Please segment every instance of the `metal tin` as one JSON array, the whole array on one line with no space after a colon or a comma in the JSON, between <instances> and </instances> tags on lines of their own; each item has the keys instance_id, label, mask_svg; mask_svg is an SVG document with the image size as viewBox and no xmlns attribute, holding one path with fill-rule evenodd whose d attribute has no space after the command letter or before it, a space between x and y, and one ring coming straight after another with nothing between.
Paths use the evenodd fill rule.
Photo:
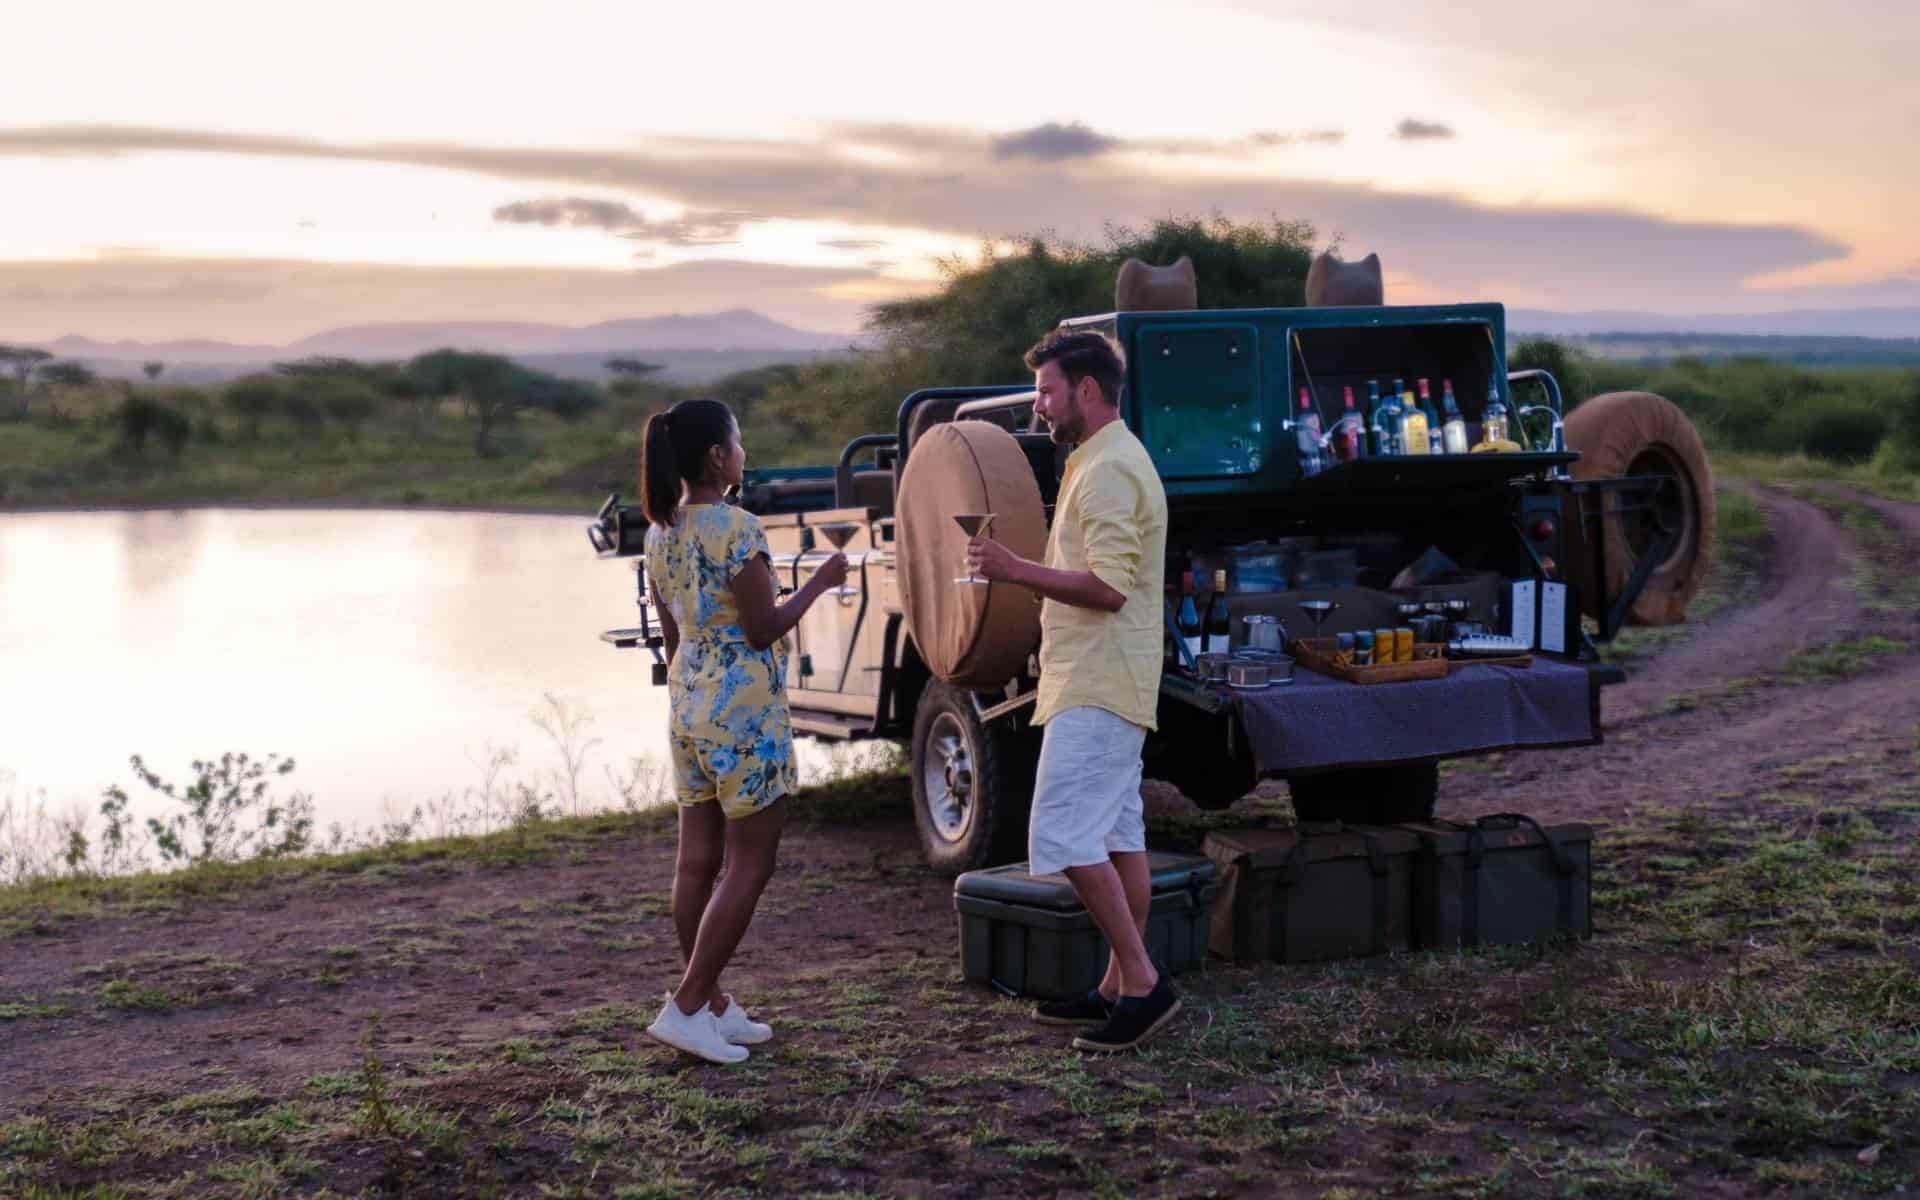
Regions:
<instances>
[{"instance_id":1,"label":"metal tin","mask_svg":"<svg viewBox=\"0 0 1920 1200\"><path fill-rule=\"evenodd\" d=\"M1270 681L1269 663L1244 659L1240 659L1230 663L1227 669L1227 681L1231 688L1242 690L1255 690L1267 687Z\"/></svg>"},{"instance_id":2,"label":"metal tin","mask_svg":"<svg viewBox=\"0 0 1920 1200\"><path fill-rule=\"evenodd\" d=\"M1399 627L1394 630L1395 653L1395 662L1408 663L1413 662L1414 631L1409 627Z\"/></svg>"},{"instance_id":3,"label":"metal tin","mask_svg":"<svg viewBox=\"0 0 1920 1200\"><path fill-rule=\"evenodd\" d=\"M1372 631L1374 642L1374 663L1383 665L1398 661L1394 652L1395 641L1393 628L1379 628Z\"/></svg>"},{"instance_id":4,"label":"metal tin","mask_svg":"<svg viewBox=\"0 0 1920 1200\"><path fill-rule=\"evenodd\" d=\"M1231 656L1234 660L1247 661L1271 662L1283 657L1281 652L1273 650L1255 647L1240 647L1232 652Z\"/></svg>"},{"instance_id":5,"label":"metal tin","mask_svg":"<svg viewBox=\"0 0 1920 1200\"><path fill-rule=\"evenodd\" d=\"M1202 680L1212 682L1224 682L1227 677L1227 669L1232 657L1228 654L1216 653L1205 653L1197 656L1196 663L1197 672Z\"/></svg>"},{"instance_id":6,"label":"metal tin","mask_svg":"<svg viewBox=\"0 0 1920 1200\"><path fill-rule=\"evenodd\" d=\"M1268 664L1270 686L1283 686L1293 684L1295 662L1293 658L1283 655Z\"/></svg>"},{"instance_id":7,"label":"metal tin","mask_svg":"<svg viewBox=\"0 0 1920 1200\"><path fill-rule=\"evenodd\" d=\"M1362 630L1354 634L1355 643L1353 654L1353 663L1357 666L1365 666L1374 664L1375 639L1372 631Z\"/></svg>"}]
</instances>

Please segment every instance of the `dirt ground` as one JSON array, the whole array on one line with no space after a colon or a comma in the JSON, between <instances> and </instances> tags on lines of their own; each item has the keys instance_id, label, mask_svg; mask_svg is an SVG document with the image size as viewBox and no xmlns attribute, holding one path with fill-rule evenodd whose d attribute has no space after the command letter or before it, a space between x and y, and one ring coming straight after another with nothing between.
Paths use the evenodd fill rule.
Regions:
<instances>
[{"instance_id":1,"label":"dirt ground","mask_svg":"<svg viewBox=\"0 0 1920 1200\"><path fill-rule=\"evenodd\" d=\"M922 869L901 780L873 780L795 814L775 881L726 986L779 1032L744 1068L714 1069L673 1055L639 1036L679 964L666 909L674 842L658 823L605 820L519 842L421 850L184 887L54 893L0 912L0 1195L1180 1195L1878 1195L1920 1186L1920 899L1920 620L1906 576L1920 556L1920 508L1850 494L1751 488L1769 528L1730 604L1628 663L1632 682L1606 694L1603 746L1453 762L1443 771L1443 813L1515 810L1598 825L1595 940L1543 950L1416 955L1320 966L1224 966L1183 978L1187 1012L1157 1048L1109 1061L1084 1062L1015 1002L958 980L950 883ZM1191 844L1202 823L1177 796L1156 794L1160 831ZM1286 808L1271 784L1243 807L1242 820Z\"/></svg>"}]
</instances>

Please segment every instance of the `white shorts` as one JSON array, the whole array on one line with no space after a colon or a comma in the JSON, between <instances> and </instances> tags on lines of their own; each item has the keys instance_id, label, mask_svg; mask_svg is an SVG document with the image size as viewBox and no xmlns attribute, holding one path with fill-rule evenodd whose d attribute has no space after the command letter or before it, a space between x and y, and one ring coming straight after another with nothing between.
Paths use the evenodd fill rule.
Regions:
<instances>
[{"instance_id":1,"label":"white shorts","mask_svg":"<svg viewBox=\"0 0 1920 1200\"><path fill-rule=\"evenodd\" d=\"M1052 874L1069 868L1106 863L1110 853L1145 851L1145 832L1140 787L1145 729L1103 709L1084 705L1054 715L1045 725L1031 813L1029 844L1029 872L1034 875Z\"/></svg>"}]
</instances>

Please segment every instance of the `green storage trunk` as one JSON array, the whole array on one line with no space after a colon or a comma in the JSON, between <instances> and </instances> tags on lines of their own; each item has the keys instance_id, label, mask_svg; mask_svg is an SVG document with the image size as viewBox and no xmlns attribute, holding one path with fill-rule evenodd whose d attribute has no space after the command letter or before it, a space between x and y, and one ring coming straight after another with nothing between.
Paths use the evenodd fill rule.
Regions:
<instances>
[{"instance_id":1,"label":"green storage trunk","mask_svg":"<svg viewBox=\"0 0 1920 1200\"><path fill-rule=\"evenodd\" d=\"M1020 863L962 874L955 882L954 903L959 921L962 971L967 980L990 984L1006 994L1057 1000L1080 995L1098 984L1106 970L1110 948L1063 874L1032 877ZM1153 898L1145 942L1157 969L1175 975L1199 965L1205 956L1209 914L1217 888L1213 863L1203 856L1152 852Z\"/></svg>"},{"instance_id":2,"label":"green storage trunk","mask_svg":"<svg viewBox=\"0 0 1920 1200\"><path fill-rule=\"evenodd\" d=\"M1337 825L1209 833L1202 849L1222 869L1222 897L1215 910L1210 941L1212 951L1241 963L1262 961L1303 962L1367 956L1409 948L1413 857L1418 844L1413 834L1387 827Z\"/></svg>"},{"instance_id":3,"label":"green storage trunk","mask_svg":"<svg viewBox=\"0 0 1920 1200\"><path fill-rule=\"evenodd\" d=\"M1414 943L1421 949L1454 949L1465 946L1512 944L1540 941L1556 935L1591 937L1591 825L1575 823L1546 828L1523 814L1494 814L1466 823L1438 820L1397 826L1416 835L1421 843L1415 866Z\"/></svg>"}]
</instances>

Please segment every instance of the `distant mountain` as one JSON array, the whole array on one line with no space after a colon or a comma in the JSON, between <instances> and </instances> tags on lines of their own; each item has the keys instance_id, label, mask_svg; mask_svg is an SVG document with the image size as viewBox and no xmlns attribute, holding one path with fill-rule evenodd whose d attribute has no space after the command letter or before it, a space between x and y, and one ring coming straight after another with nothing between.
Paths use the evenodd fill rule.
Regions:
<instances>
[{"instance_id":1,"label":"distant mountain","mask_svg":"<svg viewBox=\"0 0 1920 1200\"><path fill-rule=\"evenodd\" d=\"M1511 336L1565 336L1599 334L1722 334L1726 335L1873 338L1920 338L1920 306L1835 309L1801 309L1767 313L1678 315L1632 311L1559 312L1517 308L1508 310L1507 323Z\"/></svg>"},{"instance_id":2,"label":"distant mountain","mask_svg":"<svg viewBox=\"0 0 1920 1200\"><path fill-rule=\"evenodd\" d=\"M207 364L260 363L319 355L375 360L406 358L444 346L518 356L552 354L641 354L658 351L827 352L844 350L861 339L856 336L798 329L746 308L706 314L680 314L610 321L582 327L526 322L400 322L353 325L330 330L280 346L237 344L211 340L146 343L126 340L107 342L68 335L43 346L63 358Z\"/></svg>"}]
</instances>

